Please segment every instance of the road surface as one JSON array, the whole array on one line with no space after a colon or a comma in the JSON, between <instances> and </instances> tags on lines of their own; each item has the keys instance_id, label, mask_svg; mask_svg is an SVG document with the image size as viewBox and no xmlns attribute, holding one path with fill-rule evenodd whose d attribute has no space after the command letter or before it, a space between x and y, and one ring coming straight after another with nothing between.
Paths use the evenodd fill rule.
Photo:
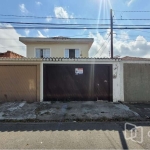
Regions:
<instances>
[{"instance_id":1,"label":"road surface","mask_svg":"<svg viewBox=\"0 0 150 150\"><path fill-rule=\"evenodd\" d=\"M150 122L140 123L135 124L143 127L143 142L140 144L131 140L126 140L125 137L124 122L111 122L83 123L72 122L68 123L0 123L0 149L38 149L94 149L150 149L150 137L148 136L150 129ZM138 130L137 136L134 141L140 140L141 136ZM126 136L130 137L130 132L128 131Z\"/></svg>"}]
</instances>

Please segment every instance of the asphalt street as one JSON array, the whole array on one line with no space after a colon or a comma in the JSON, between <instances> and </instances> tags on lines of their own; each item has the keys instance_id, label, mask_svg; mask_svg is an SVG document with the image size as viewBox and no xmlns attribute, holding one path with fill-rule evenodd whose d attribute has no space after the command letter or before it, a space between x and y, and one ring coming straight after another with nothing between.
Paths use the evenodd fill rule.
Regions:
<instances>
[{"instance_id":1,"label":"asphalt street","mask_svg":"<svg viewBox=\"0 0 150 150\"><path fill-rule=\"evenodd\" d=\"M60 122L56 123L45 123L47 122L39 123L4 123L0 122L0 149L150 149L150 122L145 122L133 123L136 125L142 127L143 135L141 130L136 131L131 135L130 129L124 131L124 126L125 122L99 122L85 123L69 122L64 123ZM142 143L138 143L141 139L142 137L143 139ZM126 138L127 137L132 138L126 141ZM125 138L125 131L127 136ZM134 138L130 137L134 136Z\"/></svg>"}]
</instances>

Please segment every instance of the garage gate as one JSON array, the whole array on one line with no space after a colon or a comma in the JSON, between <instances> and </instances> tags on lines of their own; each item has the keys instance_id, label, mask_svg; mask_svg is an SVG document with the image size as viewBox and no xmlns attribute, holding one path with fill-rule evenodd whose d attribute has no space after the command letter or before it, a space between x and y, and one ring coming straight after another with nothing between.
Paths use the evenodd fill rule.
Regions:
<instances>
[{"instance_id":1,"label":"garage gate","mask_svg":"<svg viewBox=\"0 0 150 150\"><path fill-rule=\"evenodd\" d=\"M20 101L24 100L29 101L36 101L39 99L38 82L38 76L37 69L38 71L38 66L34 65L8 65L2 65L4 66L0 66L0 101Z\"/></svg>"},{"instance_id":2,"label":"garage gate","mask_svg":"<svg viewBox=\"0 0 150 150\"><path fill-rule=\"evenodd\" d=\"M43 71L44 90L43 88L44 97L44 101L54 100L97 100L97 99L101 100L105 100L112 101L112 65L94 64L58 64L45 64L44 67Z\"/></svg>"}]
</instances>

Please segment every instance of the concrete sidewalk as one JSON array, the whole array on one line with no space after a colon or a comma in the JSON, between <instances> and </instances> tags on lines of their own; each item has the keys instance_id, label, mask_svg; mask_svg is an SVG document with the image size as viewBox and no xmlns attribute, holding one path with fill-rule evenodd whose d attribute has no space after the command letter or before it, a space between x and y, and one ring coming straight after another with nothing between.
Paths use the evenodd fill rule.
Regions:
<instances>
[{"instance_id":1,"label":"concrete sidewalk","mask_svg":"<svg viewBox=\"0 0 150 150\"><path fill-rule=\"evenodd\" d=\"M16 121L17 120L19 121L28 120L53 121L96 121L117 120L142 120L146 119L137 112L136 109L133 109L130 104L126 104L116 103L118 104L108 102L100 101L88 101L84 102L78 101L74 101L70 102L50 102L36 103L16 102L12 102L0 103L0 119L1 121L6 120L4 121L12 120Z\"/></svg>"},{"instance_id":2,"label":"concrete sidewalk","mask_svg":"<svg viewBox=\"0 0 150 150\"><path fill-rule=\"evenodd\" d=\"M0 145L0 149L114 149L118 149L122 150L133 149L139 150L144 149L150 149L150 136L147 135L150 131L150 122L130 122L134 124L134 125L142 127L143 131L143 143L137 143L136 141L141 141L140 137L141 133L140 130L136 130L133 133L137 135L134 139L135 141L132 141L132 139L126 140L126 136L128 137L132 136L130 130L125 130L124 125L127 122L39 122L33 123L35 122L30 122L4 123L0 122L0 138L1 136Z\"/></svg>"}]
</instances>

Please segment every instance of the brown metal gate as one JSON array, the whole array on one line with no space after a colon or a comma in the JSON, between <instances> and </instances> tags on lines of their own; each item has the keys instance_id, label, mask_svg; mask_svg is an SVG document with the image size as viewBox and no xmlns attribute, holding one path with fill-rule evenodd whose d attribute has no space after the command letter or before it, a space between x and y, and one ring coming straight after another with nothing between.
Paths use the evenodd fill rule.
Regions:
<instances>
[{"instance_id":1,"label":"brown metal gate","mask_svg":"<svg viewBox=\"0 0 150 150\"><path fill-rule=\"evenodd\" d=\"M21 101L23 100L32 102L37 101L37 66L35 65L2 65L4 66L0 66L0 101Z\"/></svg>"},{"instance_id":2,"label":"brown metal gate","mask_svg":"<svg viewBox=\"0 0 150 150\"><path fill-rule=\"evenodd\" d=\"M45 101L50 100L97 100L97 99L101 100L105 100L112 101L112 65L108 65L94 64L95 65L87 64L58 64L54 65L45 64L44 67L44 99Z\"/></svg>"}]
</instances>

